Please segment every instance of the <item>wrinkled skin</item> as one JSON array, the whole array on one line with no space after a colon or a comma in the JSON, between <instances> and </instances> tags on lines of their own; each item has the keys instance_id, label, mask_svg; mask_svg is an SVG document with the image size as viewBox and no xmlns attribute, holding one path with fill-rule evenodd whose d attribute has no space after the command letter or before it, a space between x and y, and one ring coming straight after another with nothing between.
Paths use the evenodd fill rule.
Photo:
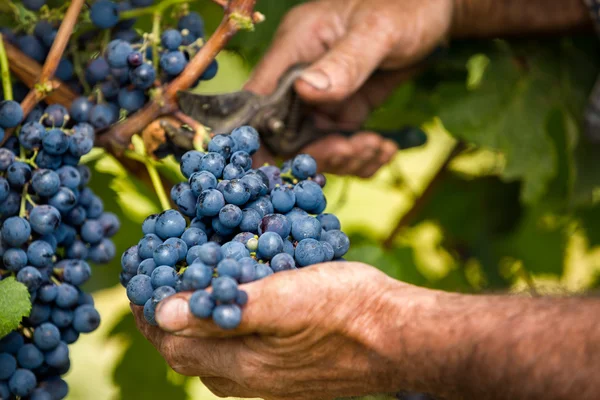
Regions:
<instances>
[{"instance_id":1,"label":"wrinkled skin","mask_svg":"<svg viewBox=\"0 0 600 400\"><path fill-rule=\"evenodd\" d=\"M256 69L246 88L261 94L271 93L275 88L279 77L291 66L298 63L312 63L295 86L301 97L316 106L317 123L321 129L358 130L372 110L381 104L401 82L413 76L415 69L411 68L434 50L448 35L452 19L452 0L406 0L400 1L378 0L369 1L355 0L321 0L300 5L289 12L280 25L271 48ZM310 154L317 159L321 172L370 177L393 158L397 150L396 145L372 132L361 132L348 139L334 133L316 141L301 151ZM269 160L270 156L264 148L256 158L258 164ZM375 70L386 71L374 75Z\"/></svg>"},{"instance_id":2,"label":"wrinkled skin","mask_svg":"<svg viewBox=\"0 0 600 400\"><path fill-rule=\"evenodd\" d=\"M160 304L157 310L157 320L162 328L149 326L144 320L141 307L132 306L138 328L157 349L175 371L188 376L198 376L211 391L220 396L257 397L268 399L327 399L341 396L377 392L382 386L381 378L385 364L384 357L368 345L370 319L377 320L379 295L400 284L407 294L423 290L396 282L374 268L359 263L331 263L300 270L282 272L263 280L242 286L248 293L250 301L244 308L241 327L233 331L223 331L210 320L199 320L189 313L188 300L192 293L180 293Z\"/></svg>"}]
</instances>

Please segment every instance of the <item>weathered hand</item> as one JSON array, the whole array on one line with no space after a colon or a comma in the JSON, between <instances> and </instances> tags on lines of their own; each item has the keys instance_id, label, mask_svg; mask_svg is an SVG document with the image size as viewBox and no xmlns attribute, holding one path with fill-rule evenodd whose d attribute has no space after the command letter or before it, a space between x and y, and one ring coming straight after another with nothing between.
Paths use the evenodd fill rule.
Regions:
<instances>
[{"instance_id":1,"label":"weathered hand","mask_svg":"<svg viewBox=\"0 0 600 400\"><path fill-rule=\"evenodd\" d=\"M279 78L290 66L299 63L313 63L296 83L296 90L307 101L316 105L318 126L324 129L356 130L360 128L372 109L380 105L395 88L414 73L409 68L431 53L448 34L452 19L453 0L408 0L400 1L322 0L303 4L290 11L281 24L271 48L254 73L246 88L261 94L272 93ZM371 132L362 132L348 139L338 135L330 135L308 146L302 151L311 154L317 159L322 171L366 177L373 175L380 167L391 160L397 149L394 143ZM378 68L387 72L373 74Z\"/></svg>"},{"instance_id":2,"label":"weathered hand","mask_svg":"<svg viewBox=\"0 0 600 400\"><path fill-rule=\"evenodd\" d=\"M396 282L374 268L359 263L329 263L304 269L279 273L263 280L241 286L249 294L249 303L243 308L243 318L240 327L233 331L223 331L210 320L200 320L190 314L188 304L190 293L178 294L162 302L157 311L157 319L162 329L148 325L143 318L141 307L132 306L139 329L154 345L174 370L184 375L200 377L209 389L219 396L258 397L269 399L329 399L341 396L371 393L382 390L386 385L383 378L387 363L384 355L371 348L363 338L376 334L379 306L382 296L399 286L408 293L424 290Z\"/></svg>"}]
</instances>

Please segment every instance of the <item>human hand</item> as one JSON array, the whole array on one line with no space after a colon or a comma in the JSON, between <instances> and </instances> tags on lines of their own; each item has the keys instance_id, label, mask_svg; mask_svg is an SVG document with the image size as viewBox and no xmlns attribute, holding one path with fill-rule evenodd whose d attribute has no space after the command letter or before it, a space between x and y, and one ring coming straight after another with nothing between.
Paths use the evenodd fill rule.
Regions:
<instances>
[{"instance_id":1,"label":"human hand","mask_svg":"<svg viewBox=\"0 0 600 400\"><path fill-rule=\"evenodd\" d=\"M360 263L325 263L305 269L278 273L270 277L241 287L249 296L249 303L244 307L242 322L238 329L231 331L220 330L211 320L200 320L190 314L188 304L191 293L180 293L164 301L158 307L156 317L160 327L153 327L145 322L141 307L132 306L139 329L157 349L175 371L184 375L200 377L206 386L218 396L257 397L268 399L329 399L341 396L358 395L397 389L386 374L390 374L388 356L369 341L379 342L377 329L383 316L381 307L385 297L393 290L400 290L408 299L419 297L413 294L426 290L399 283L373 268Z\"/></svg>"},{"instance_id":2,"label":"human hand","mask_svg":"<svg viewBox=\"0 0 600 400\"><path fill-rule=\"evenodd\" d=\"M378 0L371 1L351 0L321 0L303 4L291 10L280 25L271 48L256 69L246 88L261 94L272 93L280 77L293 65L299 63L312 63L294 86L304 100L315 105L315 117L319 128L329 130L358 130L373 108L383 103L400 82L409 78L416 71L409 69L433 51L448 34L452 21L453 0L406 0L400 1ZM334 134L317 141L302 150L316 158L322 171L368 177L372 175L383 165L390 161L397 151L396 145L372 132L361 132L348 139ZM378 69L387 71L384 73L372 74Z\"/></svg>"}]
</instances>

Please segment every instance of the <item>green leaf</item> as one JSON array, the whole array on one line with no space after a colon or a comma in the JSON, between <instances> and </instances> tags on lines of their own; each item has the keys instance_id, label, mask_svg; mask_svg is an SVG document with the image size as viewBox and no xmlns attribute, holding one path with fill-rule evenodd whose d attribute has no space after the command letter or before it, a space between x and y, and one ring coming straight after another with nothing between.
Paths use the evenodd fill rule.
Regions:
<instances>
[{"instance_id":1,"label":"green leaf","mask_svg":"<svg viewBox=\"0 0 600 400\"><path fill-rule=\"evenodd\" d=\"M19 282L12 276L0 281L0 338L6 335L17 328L24 317L28 316L31 309L30 295L26 286Z\"/></svg>"}]
</instances>

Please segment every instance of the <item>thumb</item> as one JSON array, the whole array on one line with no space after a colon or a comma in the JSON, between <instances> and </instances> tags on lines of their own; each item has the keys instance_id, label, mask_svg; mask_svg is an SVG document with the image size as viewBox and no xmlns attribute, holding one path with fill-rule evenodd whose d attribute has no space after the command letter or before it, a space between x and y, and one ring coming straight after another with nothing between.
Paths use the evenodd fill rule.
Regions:
<instances>
[{"instance_id":1,"label":"thumb","mask_svg":"<svg viewBox=\"0 0 600 400\"><path fill-rule=\"evenodd\" d=\"M300 95L308 101L317 103L330 102L337 102L345 99L354 93L362 86L388 55L394 45L388 35L374 32L372 27L361 25L352 29L325 54L308 68L304 72L296 83L296 89Z\"/></svg>"},{"instance_id":2,"label":"thumb","mask_svg":"<svg viewBox=\"0 0 600 400\"><path fill-rule=\"evenodd\" d=\"M242 320L238 328L231 330L224 330L216 325L212 319L201 319L196 317L191 313L189 303L192 292L176 294L162 301L156 311L156 321L163 330L176 335L191 337L228 337L258 333L268 334L272 333L285 334L291 329L296 327L286 326L288 321L296 321L293 317L284 319L286 323L282 324L282 314L294 316L296 320L303 307L299 305L292 305L293 301L289 301L293 293L293 280L289 277L298 271L287 271L278 273L274 276L248 284L242 285L238 288L247 292L249 300L247 304L242 307ZM282 309L282 299L288 300Z\"/></svg>"}]
</instances>

